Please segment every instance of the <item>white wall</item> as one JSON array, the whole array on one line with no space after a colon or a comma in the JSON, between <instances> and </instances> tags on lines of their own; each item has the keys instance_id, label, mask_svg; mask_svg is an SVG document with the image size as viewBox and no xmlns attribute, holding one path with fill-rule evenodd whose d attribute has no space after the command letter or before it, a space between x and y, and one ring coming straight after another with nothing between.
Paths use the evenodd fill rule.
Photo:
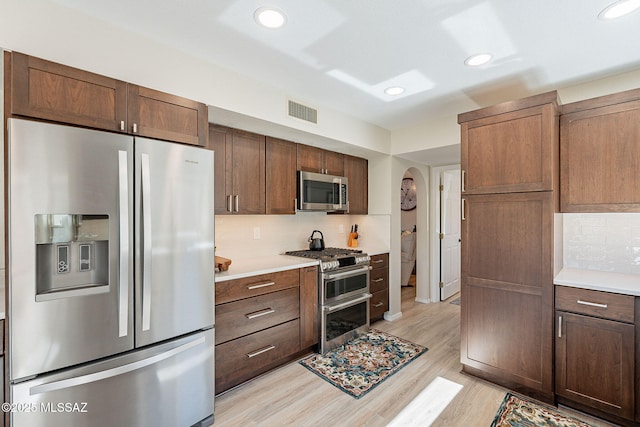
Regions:
<instances>
[{"instance_id":1,"label":"white wall","mask_svg":"<svg viewBox=\"0 0 640 427\"><path fill-rule=\"evenodd\" d=\"M457 120L457 114L447 117L437 117L427 118L422 122L414 126L392 131L391 136L391 154L395 155L448 146L460 143L460 130ZM585 83L573 84L556 88L562 104L569 103L615 93L640 87L640 70L608 76ZM487 104L476 108L487 107Z\"/></svg>"},{"instance_id":2,"label":"white wall","mask_svg":"<svg viewBox=\"0 0 640 427\"><path fill-rule=\"evenodd\" d=\"M324 237L326 247L347 247L348 235L351 225L358 224L359 230L358 247L369 252L389 251L389 215L329 215L318 212L299 212L294 215L219 215L215 217L216 233L216 254L234 260L276 255L287 251L307 249L309 238L313 230L320 230ZM254 240L254 232L257 228L261 238Z\"/></svg>"}]
</instances>

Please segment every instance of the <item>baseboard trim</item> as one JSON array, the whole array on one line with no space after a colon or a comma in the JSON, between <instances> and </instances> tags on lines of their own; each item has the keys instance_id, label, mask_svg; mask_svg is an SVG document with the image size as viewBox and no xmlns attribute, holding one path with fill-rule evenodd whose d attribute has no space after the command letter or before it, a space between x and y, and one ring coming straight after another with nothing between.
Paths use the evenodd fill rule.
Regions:
<instances>
[{"instance_id":1,"label":"baseboard trim","mask_svg":"<svg viewBox=\"0 0 640 427\"><path fill-rule=\"evenodd\" d=\"M427 304L431 303L431 301L428 297L427 299L418 298L416 296L415 301L420 303Z\"/></svg>"},{"instance_id":2,"label":"baseboard trim","mask_svg":"<svg viewBox=\"0 0 640 427\"><path fill-rule=\"evenodd\" d=\"M402 312L399 312L393 315L389 315L388 312L385 312L384 315L384 319L388 321L394 321L400 319L402 316Z\"/></svg>"}]
</instances>

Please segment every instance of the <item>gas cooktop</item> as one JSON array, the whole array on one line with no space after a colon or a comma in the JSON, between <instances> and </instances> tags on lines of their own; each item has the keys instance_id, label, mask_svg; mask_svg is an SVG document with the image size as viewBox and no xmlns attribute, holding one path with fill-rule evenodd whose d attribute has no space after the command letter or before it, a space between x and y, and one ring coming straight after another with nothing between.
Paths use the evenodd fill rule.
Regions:
<instances>
[{"instance_id":1,"label":"gas cooktop","mask_svg":"<svg viewBox=\"0 0 640 427\"><path fill-rule=\"evenodd\" d=\"M370 261L370 257L361 250L348 248L326 248L323 250L309 250L289 251L284 253L287 255L296 256L320 260L320 268L321 272L332 271L363 265L368 265Z\"/></svg>"}]
</instances>

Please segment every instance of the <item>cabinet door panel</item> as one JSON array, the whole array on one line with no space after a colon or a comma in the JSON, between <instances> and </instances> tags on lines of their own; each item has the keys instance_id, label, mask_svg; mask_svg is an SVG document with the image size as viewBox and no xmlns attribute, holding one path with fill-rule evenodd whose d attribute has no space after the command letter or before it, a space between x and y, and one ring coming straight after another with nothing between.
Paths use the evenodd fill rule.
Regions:
<instances>
[{"instance_id":1,"label":"cabinet door panel","mask_svg":"<svg viewBox=\"0 0 640 427\"><path fill-rule=\"evenodd\" d=\"M344 167L343 163L344 155L336 152L324 150L324 167L327 174L339 176L344 176Z\"/></svg>"},{"instance_id":2,"label":"cabinet door panel","mask_svg":"<svg viewBox=\"0 0 640 427\"><path fill-rule=\"evenodd\" d=\"M300 278L300 348L303 349L317 344L319 340L319 328L318 323L319 317L318 308L319 300L318 277L318 266L303 268L299 270Z\"/></svg>"},{"instance_id":3,"label":"cabinet door panel","mask_svg":"<svg viewBox=\"0 0 640 427\"><path fill-rule=\"evenodd\" d=\"M556 333L556 393L573 401L628 419L634 419L634 325L568 313L559 310Z\"/></svg>"},{"instance_id":4,"label":"cabinet door panel","mask_svg":"<svg viewBox=\"0 0 640 427\"><path fill-rule=\"evenodd\" d=\"M131 84L128 87L128 111L129 123L132 133L137 135L202 146L207 146L208 128L207 105L187 99ZM136 129L132 129L135 124Z\"/></svg>"},{"instance_id":5,"label":"cabinet door panel","mask_svg":"<svg viewBox=\"0 0 640 427\"><path fill-rule=\"evenodd\" d=\"M553 190L556 179L555 166L557 159L558 123L555 105L547 104L464 123L461 127L461 163L465 174L463 186L466 194L479 194Z\"/></svg>"},{"instance_id":6,"label":"cabinet door panel","mask_svg":"<svg viewBox=\"0 0 640 427\"><path fill-rule=\"evenodd\" d=\"M561 209L565 212L591 212L640 211L640 148L637 143L640 139L640 100L563 115L561 121Z\"/></svg>"},{"instance_id":7,"label":"cabinet door panel","mask_svg":"<svg viewBox=\"0 0 640 427\"><path fill-rule=\"evenodd\" d=\"M297 148L295 143L267 137L266 142L266 214L295 214L296 184L296 170Z\"/></svg>"},{"instance_id":8,"label":"cabinet door panel","mask_svg":"<svg viewBox=\"0 0 640 427\"><path fill-rule=\"evenodd\" d=\"M347 177L349 186L348 190L349 210L349 214L368 214L368 162L366 159L345 155L344 158L344 175Z\"/></svg>"},{"instance_id":9,"label":"cabinet door panel","mask_svg":"<svg viewBox=\"0 0 640 427\"><path fill-rule=\"evenodd\" d=\"M233 184L234 206L234 212L244 214L265 214L265 136L234 130L232 145L232 163L231 168ZM229 163L226 168L229 169Z\"/></svg>"},{"instance_id":10,"label":"cabinet door panel","mask_svg":"<svg viewBox=\"0 0 640 427\"><path fill-rule=\"evenodd\" d=\"M324 168L323 159L323 150L318 148L301 144L297 144L297 170L319 173L322 173Z\"/></svg>"},{"instance_id":11,"label":"cabinet door panel","mask_svg":"<svg viewBox=\"0 0 640 427\"><path fill-rule=\"evenodd\" d=\"M553 192L547 192L465 196L465 218L462 222L462 287L461 332L462 339L461 354L462 363L487 374L493 381L534 390L547 398L553 394L552 372L553 360L553 264Z\"/></svg>"},{"instance_id":12,"label":"cabinet door panel","mask_svg":"<svg viewBox=\"0 0 640 427\"><path fill-rule=\"evenodd\" d=\"M121 81L14 52L10 55L11 65L11 114L19 115L113 131L122 131L126 130L127 100L126 83ZM125 129L121 129L121 121L124 125Z\"/></svg>"},{"instance_id":13,"label":"cabinet door panel","mask_svg":"<svg viewBox=\"0 0 640 427\"><path fill-rule=\"evenodd\" d=\"M231 171L227 169L227 163L231 158L231 147L232 139L231 130L223 126L210 125L208 147L214 151L214 206L216 215L225 214L231 214L231 205L229 202L229 197L233 192Z\"/></svg>"},{"instance_id":14,"label":"cabinet door panel","mask_svg":"<svg viewBox=\"0 0 640 427\"><path fill-rule=\"evenodd\" d=\"M545 345L546 332L543 327L552 325L543 318L542 296L523 292L469 285L467 295L468 303L465 308L468 338L466 342L466 355L469 360L507 373L521 378L531 387L540 388L549 386L550 378L545 378L546 373L543 368L550 369L550 363L541 357L542 349L551 345Z\"/></svg>"}]
</instances>

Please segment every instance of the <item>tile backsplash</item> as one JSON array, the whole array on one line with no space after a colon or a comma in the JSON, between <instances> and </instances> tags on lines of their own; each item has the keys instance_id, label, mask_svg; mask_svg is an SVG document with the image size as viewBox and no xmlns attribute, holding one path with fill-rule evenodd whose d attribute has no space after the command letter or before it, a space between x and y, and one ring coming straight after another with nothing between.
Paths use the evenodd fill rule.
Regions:
<instances>
[{"instance_id":1,"label":"tile backsplash","mask_svg":"<svg viewBox=\"0 0 640 427\"><path fill-rule=\"evenodd\" d=\"M640 274L640 213L588 213L572 214L564 213L563 244L564 267L613 272L625 274Z\"/></svg>"}]
</instances>

